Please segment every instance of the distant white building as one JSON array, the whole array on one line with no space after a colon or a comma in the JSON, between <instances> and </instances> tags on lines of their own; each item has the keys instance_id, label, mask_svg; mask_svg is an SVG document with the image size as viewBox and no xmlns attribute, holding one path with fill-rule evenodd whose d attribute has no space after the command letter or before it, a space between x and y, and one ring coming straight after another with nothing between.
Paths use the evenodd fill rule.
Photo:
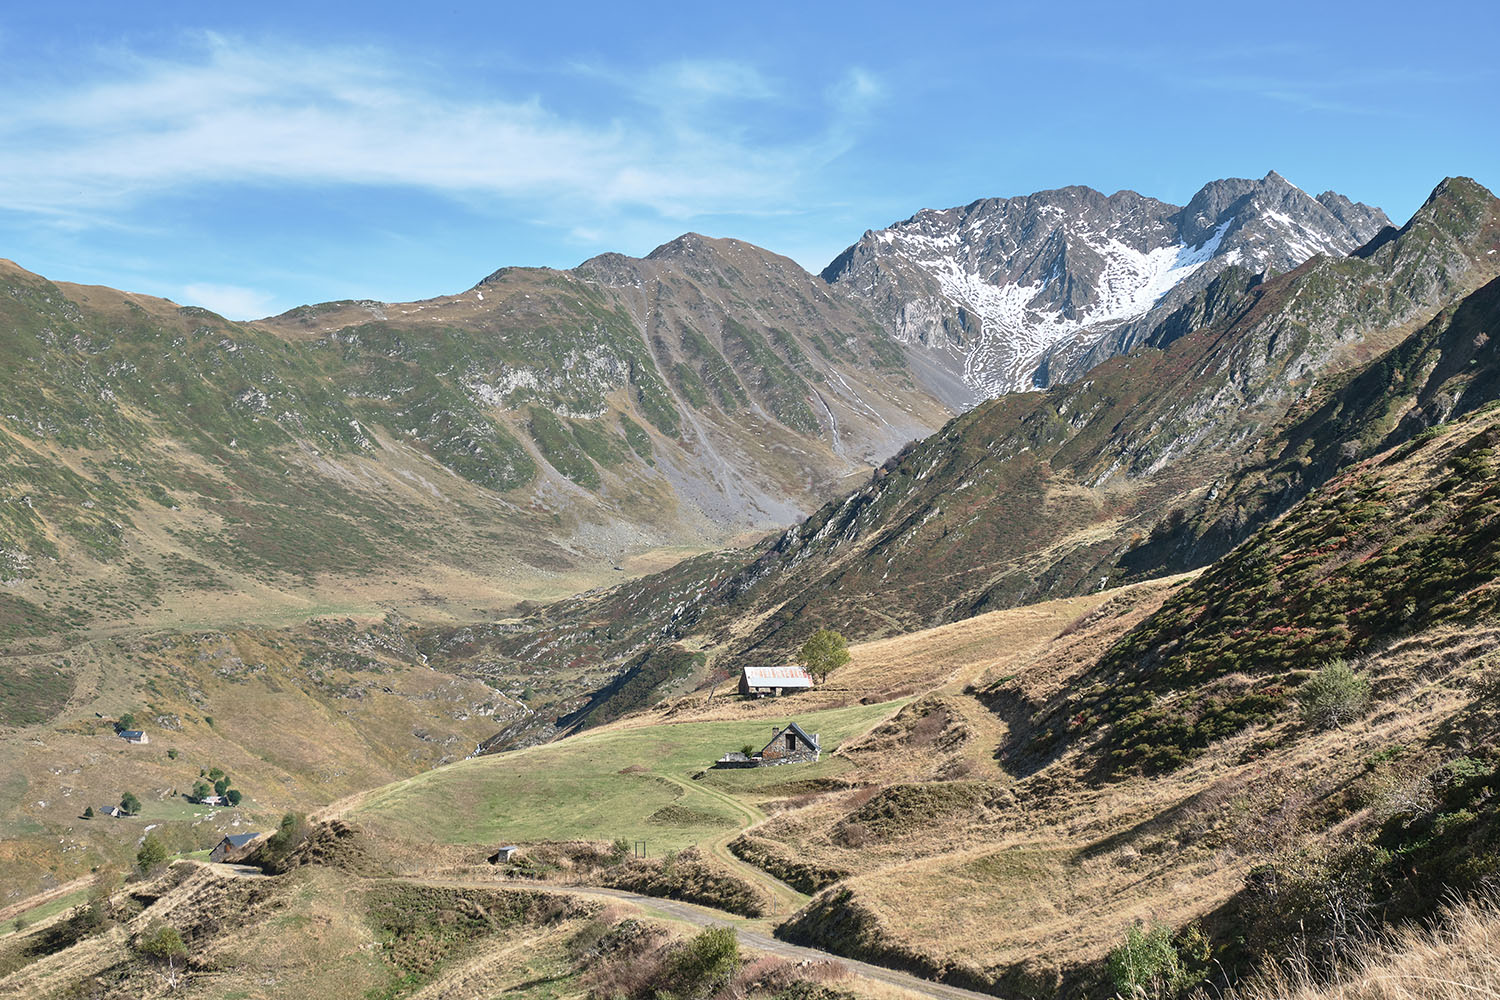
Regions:
<instances>
[{"instance_id":1,"label":"distant white building","mask_svg":"<svg viewBox=\"0 0 1500 1000\"><path fill-rule=\"evenodd\" d=\"M802 667L794 665L767 667L743 667L739 685L739 694L750 697L780 696L787 693L814 688L813 677Z\"/></svg>"},{"instance_id":2,"label":"distant white building","mask_svg":"<svg viewBox=\"0 0 1500 1000\"><path fill-rule=\"evenodd\" d=\"M149 736L140 730L123 730L118 733L119 737L133 744L149 744Z\"/></svg>"}]
</instances>

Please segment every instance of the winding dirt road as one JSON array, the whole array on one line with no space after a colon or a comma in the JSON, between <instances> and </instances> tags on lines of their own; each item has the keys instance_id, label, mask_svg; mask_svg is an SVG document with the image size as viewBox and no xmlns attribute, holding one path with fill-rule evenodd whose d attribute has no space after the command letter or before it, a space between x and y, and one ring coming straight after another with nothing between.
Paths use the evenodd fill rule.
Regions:
<instances>
[{"instance_id":1,"label":"winding dirt road","mask_svg":"<svg viewBox=\"0 0 1500 1000\"><path fill-rule=\"evenodd\" d=\"M725 926L735 929L742 944L751 949L795 961L835 962L864 978L938 1000L996 1000L995 995L976 992L925 979L900 971L847 958L817 949L788 943L757 929L747 920L708 907L621 890L587 886L561 886L544 882L510 881L502 883L480 883L447 879L413 879L421 884L447 888L517 888L623 901L697 927Z\"/></svg>"}]
</instances>

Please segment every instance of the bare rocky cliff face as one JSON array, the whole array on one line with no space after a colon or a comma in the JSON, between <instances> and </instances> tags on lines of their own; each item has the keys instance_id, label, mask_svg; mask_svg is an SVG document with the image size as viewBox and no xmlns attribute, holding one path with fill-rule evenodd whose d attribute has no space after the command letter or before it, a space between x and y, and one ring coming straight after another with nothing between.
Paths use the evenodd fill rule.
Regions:
<instances>
[{"instance_id":1,"label":"bare rocky cliff face","mask_svg":"<svg viewBox=\"0 0 1500 1000\"><path fill-rule=\"evenodd\" d=\"M1184 208L1126 191L1107 196L1086 187L1070 187L1016 198L980 200L959 208L924 211L887 229L867 233L825 269L821 277L846 295L868 305L904 348L917 379L952 408L961 409L998 395L1073 381L1102 361L1150 340L1159 329L1231 265L1268 277L1290 270L1317 255L1344 257L1389 227L1385 213L1330 191L1313 198L1274 172L1259 180L1227 179L1206 184Z\"/></svg>"}]
</instances>

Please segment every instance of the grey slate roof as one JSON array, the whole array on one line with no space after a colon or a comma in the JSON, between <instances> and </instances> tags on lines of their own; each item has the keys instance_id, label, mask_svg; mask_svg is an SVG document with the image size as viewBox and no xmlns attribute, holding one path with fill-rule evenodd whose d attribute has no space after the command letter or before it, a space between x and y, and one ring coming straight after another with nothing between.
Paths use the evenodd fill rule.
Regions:
<instances>
[{"instance_id":1,"label":"grey slate roof","mask_svg":"<svg viewBox=\"0 0 1500 1000\"><path fill-rule=\"evenodd\" d=\"M819 741L819 734L809 734L793 721L777 732L768 743L764 749L768 749L784 736L788 731L794 731L806 744L815 749L821 749Z\"/></svg>"}]
</instances>

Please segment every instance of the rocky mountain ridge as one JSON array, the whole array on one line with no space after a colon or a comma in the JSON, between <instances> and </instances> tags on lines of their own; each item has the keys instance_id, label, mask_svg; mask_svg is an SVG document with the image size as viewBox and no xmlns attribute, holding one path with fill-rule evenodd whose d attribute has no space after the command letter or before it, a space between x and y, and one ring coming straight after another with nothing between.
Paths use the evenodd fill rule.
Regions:
<instances>
[{"instance_id":1,"label":"rocky mountain ridge","mask_svg":"<svg viewBox=\"0 0 1500 1000\"><path fill-rule=\"evenodd\" d=\"M868 232L822 272L823 279L874 310L888 331L905 346L917 377L947 403L961 409L997 395L1074 380L1098 363L1149 339L1162 323L1232 265L1266 277L1291 270L1317 254L1340 258L1379 235L1390 224L1383 212L1330 191L1312 198L1273 171L1261 180L1226 179L1208 183L1182 208L1125 190L1108 197L1087 187L1071 187L1008 199L984 199L959 208L924 211L887 229Z\"/></svg>"}]
</instances>

